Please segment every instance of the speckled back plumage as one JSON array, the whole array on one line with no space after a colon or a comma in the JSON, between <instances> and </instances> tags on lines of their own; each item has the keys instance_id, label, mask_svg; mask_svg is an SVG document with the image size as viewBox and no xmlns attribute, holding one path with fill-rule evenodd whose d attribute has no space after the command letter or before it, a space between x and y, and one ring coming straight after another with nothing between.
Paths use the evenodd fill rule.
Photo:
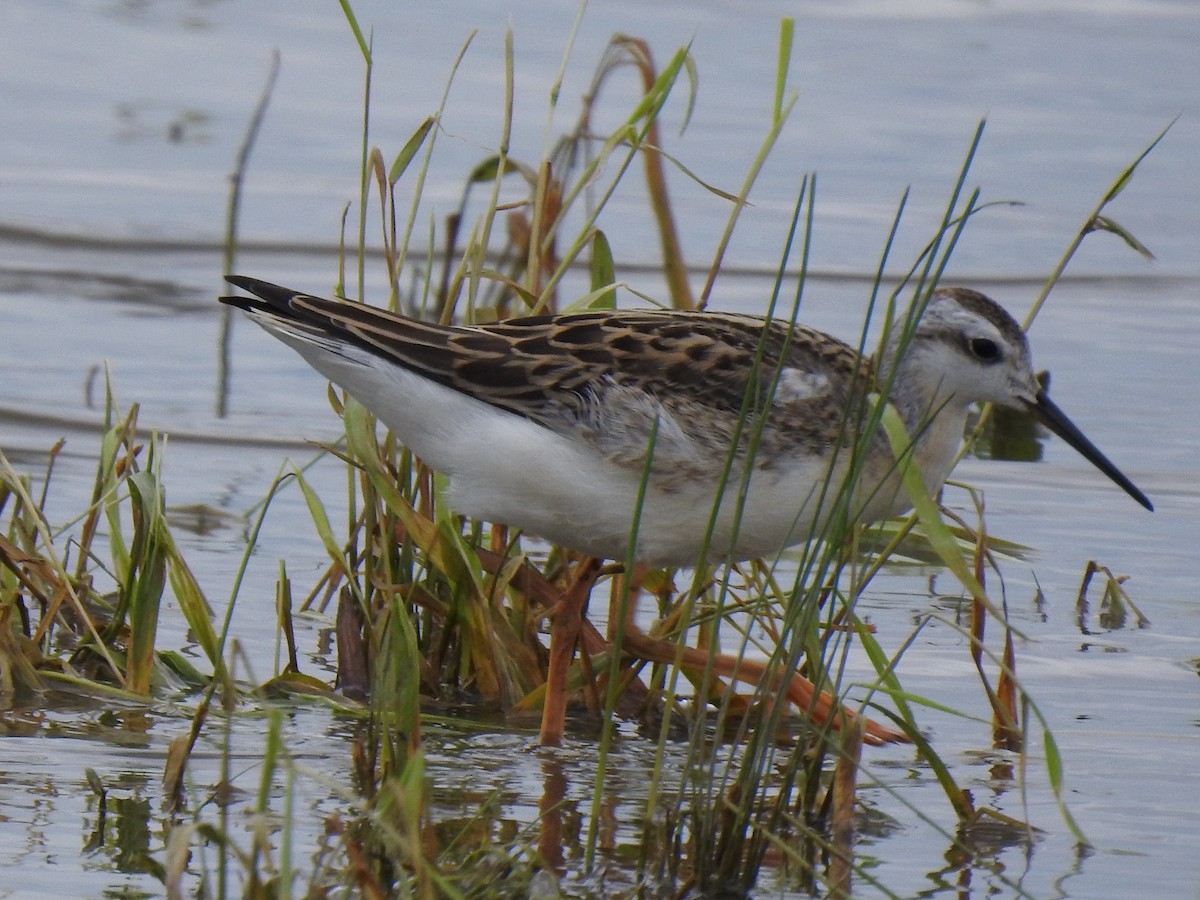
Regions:
<instances>
[{"instance_id":1,"label":"speckled back plumage","mask_svg":"<svg viewBox=\"0 0 1200 900\"><path fill-rule=\"evenodd\" d=\"M654 464L657 471L680 470L682 476L720 468L739 429L741 455L752 439L740 415L748 397L757 402L747 412L761 412L768 396L774 396L755 448L764 466L787 447L822 456L842 437L844 413L856 388L869 383L870 367L851 347L816 330L776 320L765 326L763 318L722 313L634 311L606 311L519 318L489 325L441 325L422 322L361 305L289 293L290 307L313 327L336 329L365 349L379 353L433 381L555 430L583 434L611 462L640 467L656 421L659 429ZM804 373L808 381L784 376L780 373Z\"/></svg>"}]
</instances>

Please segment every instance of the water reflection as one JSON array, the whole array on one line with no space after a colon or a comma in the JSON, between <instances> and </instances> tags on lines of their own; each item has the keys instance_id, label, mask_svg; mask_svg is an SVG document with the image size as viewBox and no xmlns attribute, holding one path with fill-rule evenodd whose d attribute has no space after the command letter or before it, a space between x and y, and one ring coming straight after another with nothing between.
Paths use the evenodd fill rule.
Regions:
<instances>
[{"instance_id":1,"label":"water reflection","mask_svg":"<svg viewBox=\"0 0 1200 900\"><path fill-rule=\"evenodd\" d=\"M212 116L204 110L178 106L148 99L118 103L114 111L117 125L113 138L119 142L150 141L181 145L207 143L215 138L211 126Z\"/></svg>"},{"instance_id":2,"label":"water reflection","mask_svg":"<svg viewBox=\"0 0 1200 900\"><path fill-rule=\"evenodd\" d=\"M1128 620L1132 615L1136 629L1147 628L1151 623L1141 612L1123 587L1128 576L1116 576L1108 568L1090 560L1085 568L1076 603L1076 613L1079 632L1084 635L1095 635L1124 629ZM1099 576L1103 578L1096 618L1098 629L1089 624L1093 602L1092 583Z\"/></svg>"},{"instance_id":3,"label":"water reflection","mask_svg":"<svg viewBox=\"0 0 1200 900\"><path fill-rule=\"evenodd\" d=\"M103 857L113 871L129 874L148 874L161 881L165 873L162 863L152 854L160 851L157 838L153 838L152 801L146 794L148 785L137 778L122 778L122 783L112 787L102 785L97 777L84 819L85 840L83 850L85 857ZM113 790L122 791L121 795L113 796Z\"/></svg>"}]
</instances>

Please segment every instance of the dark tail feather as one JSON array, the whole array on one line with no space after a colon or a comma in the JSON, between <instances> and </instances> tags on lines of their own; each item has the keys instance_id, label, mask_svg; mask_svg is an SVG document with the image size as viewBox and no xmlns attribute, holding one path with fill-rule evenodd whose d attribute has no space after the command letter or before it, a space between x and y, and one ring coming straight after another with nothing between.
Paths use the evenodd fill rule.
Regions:
<instances>
[{"instance_id":1,"label":"dark tail feather","mask_svg":"<svg viewBox=\"0 0 1200 900\"><path fill-rule=\"evenodd\" d=\"M226 281L255 295L254 297L238 296L219 296L219 301L250 312L259 311L270 312L283 317L293 319L298 318L297 313L290 302L299 292L264 281L246 276L228 275Z\"/></svg>"}]
</instances>

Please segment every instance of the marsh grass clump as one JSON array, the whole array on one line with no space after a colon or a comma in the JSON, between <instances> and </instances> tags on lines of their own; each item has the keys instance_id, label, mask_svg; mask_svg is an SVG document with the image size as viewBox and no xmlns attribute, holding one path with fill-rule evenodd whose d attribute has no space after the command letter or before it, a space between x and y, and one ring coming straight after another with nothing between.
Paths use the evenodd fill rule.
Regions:
<instances>
[{"instance_id":1,"label":"marsh grass clump","mask_svg":"<svg viewBox=\"0 0 1200 900\"><path fill-rule=\"evenodd\" d=\"M145 700L168 685L186 689L207 685L209 677L197 671L181 653L156 647L157 629L163 595L169 587L215 672L223 672L220 644L212 625L212 613L169 529L160 468L164 443L157 436L142 444L137 432L137 406L119 418L110 394L90 503L66 525L53 526L43 511L53 486L54 465L63 443L51 449L36 497L31 478L17 473L7 459L0 458L0 511L8 517L5 533L0 539L0 613L8 627L0 630L7 692L19 703L49 688Z\"/></svg>"}]
</instances>

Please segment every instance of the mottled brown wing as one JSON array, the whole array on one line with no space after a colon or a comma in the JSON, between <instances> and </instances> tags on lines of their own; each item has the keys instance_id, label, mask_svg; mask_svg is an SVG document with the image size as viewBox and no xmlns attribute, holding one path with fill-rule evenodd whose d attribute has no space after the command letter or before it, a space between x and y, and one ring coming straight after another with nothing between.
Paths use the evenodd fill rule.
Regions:
<instances>
[{"instance_id":1,"label":"mottled brown wing","mask_svg":"<svg viewBox=\"0 0 1200 900\"><path fill-rule=\"evenodd\" d=\"M250 279L230 279L258 296L271 313L343 340L479 400L597 445L609 458L633 464L642 459L649 434L658 421L662 443L656 451L668 465L725 455L748 394L754 407L763 408L780 371L789 375L767 414L764 441L783 434L819 449L835 436L860 358L846 345L812 329L735 314L658 311L604 311L515 319L490 325L448 326L421 322L361 304L300 294ZM254 308L251 298L230 298L244 308Z\"/></svg>"}]
</instances>

